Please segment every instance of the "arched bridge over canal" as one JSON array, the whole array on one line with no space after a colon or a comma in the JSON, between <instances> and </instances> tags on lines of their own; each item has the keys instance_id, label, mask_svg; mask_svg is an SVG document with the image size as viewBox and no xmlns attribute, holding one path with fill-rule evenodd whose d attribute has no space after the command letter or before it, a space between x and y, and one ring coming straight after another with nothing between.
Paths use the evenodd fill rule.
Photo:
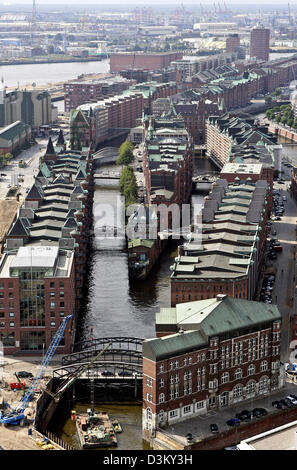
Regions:
<instances>
[{"instance_id":1,"label":"arched bridge over canal","mask_svg":"<svg viewBox=\"0 0 297 470\"><path fill-rule=\"evenodd\" d=\"M117 160L118 156L118 151L120 150L116 147L104 147L98 151L93 154L93 158L94 168L99 168L104 165L115 164Z\"/></svg>"},{"instance_id":2,"label":"arched bridge over canal","mask_svg":"<svg viewBox=\"0 0 297 470\"><path fill-rule=\"evenodd\" d=\"M110 381L118 380L123 381L133 377L142 378L142 345L143 339L139 338L117 336L119 337L112 337L92 339L80 342L75 344L73 353L67 355L62 358L62 366L53 370L53 378L66 380L74 375L76 370L88 365L110 342L112 344L105 350L101 356L92 363L80 377L83 379L89 379L93 378Z\"/></svg>"}]
</instances>

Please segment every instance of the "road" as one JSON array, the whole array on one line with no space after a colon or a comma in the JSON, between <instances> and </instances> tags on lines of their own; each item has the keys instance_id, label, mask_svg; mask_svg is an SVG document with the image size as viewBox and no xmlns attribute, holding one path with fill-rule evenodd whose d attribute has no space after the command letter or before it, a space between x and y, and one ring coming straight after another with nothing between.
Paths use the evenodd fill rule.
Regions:
<instances>
[{"instance_id":1,"label":"road","mask_svg":"<svg viewBox=\"0 0 297 470\"><path fill-rule=\"evenodd\" d=\"M287 201L284 202L285 212L280 221L273 221L271 230L275 229L277 233L277 237L283 247L283 251L279 253L276 261L267 261L267 266L272 265L276 267L276 276L273 294L273 303L276 303L282 315L282 337L281 360L288 363L290 350L289 347L291 339L290 317L292 316L295 306L294 297L295 281L294 276L296 276L295 269L295 255L297 246L296 235L297 205L288 189L291 182L287 182L281 185L275 182L273 188L279 190L280 194L287 197Z\"/></svg>"},{"instance_id":2,"label":"road","mask_svg":"<svg viewBox=\"0 0 297 470\"><path fill-rule=\"evenodd\" d=\"M9 164L1 168L1 173L5 174L6 176L0 178L0 198L4 198L7 194L9 186L12 181L12 175L24 175L24 182L20 183L19 193L21 193L24 197L27 191L25 190L31 187L34 181L34 177L37 173L39 166L39 161L40 157L44 155L46 148L48 140L46 139L42 139L37 142L39 143L28 149L23 151L16 157L11 160ZM19 168L18 164L20 160L26 161L27 166L23 168Z\"/></svg>"}]
</instances>

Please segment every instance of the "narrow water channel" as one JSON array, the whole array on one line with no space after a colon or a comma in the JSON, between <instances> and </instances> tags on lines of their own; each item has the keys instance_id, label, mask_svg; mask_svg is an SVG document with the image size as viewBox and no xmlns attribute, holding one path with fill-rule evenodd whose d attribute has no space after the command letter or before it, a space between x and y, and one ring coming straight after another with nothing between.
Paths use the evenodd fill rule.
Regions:
<instances>
[{"instance_id":1,"label":"narrow water channel","mask_svg":"<svg viewBox=\"0 0 297 470\"><path fill-rule=\"evenodd\" d=\"M94 338L119 335L146 338L155 336L155 314L160 307L166 307L170 305L170 268L176 255L176 248L170 246L164 251L162 256L146 281L129 281L128 274L128 261L125 247L119 240L103 239L98 239L94 237L92 245L92 260L89 269L89 280L88 293L85 305L85 312L81 327L80 339L84 340L90 339L90 332L92 327ZM94 215L97 203L110 203L114 206L119 195L118 188L103 188L98 185L94 195ZM195 175L200 170L213 170L208 160L201 158L195 160ZM200 203L203 196L195 194L192 198L192 203Z\"/></svg>"},{"instance_id":2,"label":"narrow water channel","mask_svg":"<svg viewBox=\"0 0 297 470\"><path fill-rule=\"evenodd\" d=\"M89 268L88 288L78 338L82 340L89 340L93 328L93 338L122 335L146 338L155 337L155 313L162 307L170 306L170 267L177 253L177 248L169 245L154 268L147 280L129 282L127 254L124 241L98 238L94 235L92 242L91 262ZM95 404L95 410L107 411L111 418L116 417L123 427L124 431L119 437L117 449L128 450L141 450L145 445L142 440L142 407L141 402L124 402L126 394L113 398L107 394ZM66 406L60 409L51 425L52 431L75 448L79 449L79 443L74 422L69 418L69 413ZM93 212L96 216L96 205L102 203L116 205L119 192L116 187L103 187L98 185L94 195ZM84 400L81 399L74 404L75 411L85 411L91 406L88 397L90 392L86 387L86 395ZM199 170L214 170L207 159L195 159L195 167L194 174L198 174ZM203 200L203 195L193 194L191 204L199 204ZM112 221L107 219L106 226Z\"/></svg>"}]
</instances>

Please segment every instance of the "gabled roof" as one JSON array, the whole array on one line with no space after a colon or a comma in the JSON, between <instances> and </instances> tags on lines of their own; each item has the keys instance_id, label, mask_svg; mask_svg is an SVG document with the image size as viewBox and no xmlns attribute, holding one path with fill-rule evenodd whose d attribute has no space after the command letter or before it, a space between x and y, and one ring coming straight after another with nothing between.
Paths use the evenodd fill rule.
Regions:
<instances>
[{"instance_id":1,"label":"gabled roof","mask_svg":"<svg viewBox=\"0 0 297 470\"><path fill-rule=\"evenodd\" d=\"M49 137L49 138L46 151L45 155L48 156L55 156L56 154L55 150L54 149L51 137Z\"/></svg>"},{"instance_id":2,"label":"gabled roof","mask_svg":"<svg viewBox=\"0 0 297 470\"><path fill-rule=\"evenodd\" d=\"M66 223L65 221L64 227L71 228L75 227L76 229L77 225L77 222L75 218L73 217L69 217L68 219L67 217Z\"/></svg>"},{"instance_id":3,"label":"gabled roof","mask_svg":"<svg viewBox=\"0 0 297 470\"><path fill-rule=\"evenodd\" d=\"M34 184L29 191L26 197L26 200L34 200L43 199L44 195L43 196L43 191L41 187Z\"/></svg>"},{"instance_id":4,"label":"gabled roof","mask_svg":"<svg viewBox=\"0 0 297 470\"><path fill-rule=\"evenodd\" d=\"M19 217L12 226L7 236L9 237L18 236L27 236L29 235L26 225L28 225L28 223L24 223L22 219Z\"/></svg>"}]
</instances>

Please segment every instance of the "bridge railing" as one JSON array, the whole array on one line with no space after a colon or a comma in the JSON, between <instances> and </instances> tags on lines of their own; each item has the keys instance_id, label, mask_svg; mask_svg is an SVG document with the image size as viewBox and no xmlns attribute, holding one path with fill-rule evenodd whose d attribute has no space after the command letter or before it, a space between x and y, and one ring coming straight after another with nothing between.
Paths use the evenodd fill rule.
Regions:
<instances>
[{"instance_id":1,"label":"bridge railing","mask_svg":"<svg viewBox=\"0 0 297 470\"><path fill-rule=\"evenodd\" d=\"M135 363L120 361L100 361L95 362L82 374L80 378L96 378L109 379L120 378L118 379L133 377L136 375L142 377L142 363ZM82 367L86 366L88 362L83 363L77 363L57 368L53 370L53 378L56 379L64 379L64 380L73 375ZM104 375L104 371L107 370L109 375Z\"/></svg>"},{"instance_id":2,"label":"bridge railing","mask_svg":"<svg viewBox=\"0 0 297 470\"><path fill-rule=\"evenodd\" d=\"M105 351L101 357L103 361L108 361L111 356L113 359L121 357L122 358L129 358L130 362L137 363L142 362L142 352L137 350L117 349L112 349ZM79 362L83 362L87 359L91 359L92 358L99 353L102 348L98 348L97 350L95 349L84 350L64 357L62 359L62 365L68 365Z\"/></svg>"},{"instance_id":3,"label":"bridge railing","mask_svg":"<svg viewBox=\"0 0 297 470\"><path fill-rule=\"evenodd\" d=\"M128 337L119 336L117 337L111 337L91 339L83 341L78 342L74 344L74 351L76 352L80 351L84 349L91 349L100 347L104 348L108 343L112 342L111 350L117 343L121 349L122 344L128 345L128 349L130 349L130 345L134 347L131 349L142 350L142 346L143 340L142 338Z\"/></svg>"}]
</instances>

